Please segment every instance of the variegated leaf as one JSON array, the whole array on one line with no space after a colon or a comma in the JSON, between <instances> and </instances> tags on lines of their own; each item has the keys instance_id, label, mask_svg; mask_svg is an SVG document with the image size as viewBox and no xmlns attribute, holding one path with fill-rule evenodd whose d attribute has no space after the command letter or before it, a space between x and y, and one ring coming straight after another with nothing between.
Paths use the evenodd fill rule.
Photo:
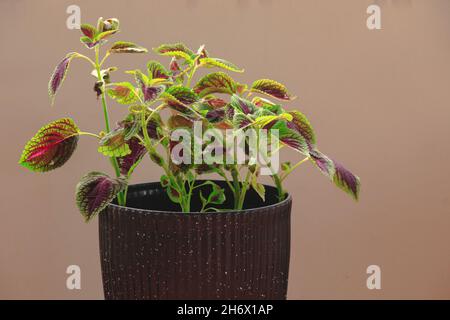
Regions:
<instances>
[{"instance_id":1,"label":"variegated leaf","mask_svg":"<svg viewBox=\"0 0 450 320\"><path fill-rule=\"evenodd\" d=\"M290 95L286 87L282 84L273 80L267 79L261 79L254 82L251 87L249 91L265 94L278 99L285 100L292 100L294 97Z\"/></svg>"},{"instance_id":2,"label":"variegated leaf","mask_svg":"<svg viewBox=\"0 0 450 320\"><path fill-rule=\"evenodd\" d=\"M244 72L244 69L242 69L230 62L222 59L216 58L211 58L208 57L200 59L201 64L207 67L216 67L231 71L238 72Z\"/></svg>"},{"instance_id":3,"label":"variegated leaf","mask_svg":"<svg viewBox=\"0 0 450 320\"><path fill-rule=\"evenodd\" d=\"M168 79L170 75L169 73L162 64L157 61L150 61L147 63L147 67L149 78L150 79Z\"/></svg>"},{"instance_id":4,"label":"variegated leaf","mask_svg":"<svg viewBox=\"0 0 450 320\"><path fill-rule=\"evenodd\" d=\"M125 129L120 127L107 134L101 139L99 143L100 145L98 149L99 152L106 156L113 157L122 157L127 155L131 153L131 151L125 139Z\"/></svg>"},{"instance_id":5,"label":"variegated leaf","mask_svg":"<svg viewBox=\"0 0 450 320\"><path fill-rule=\"evenodd\" d=\"M48 90L49 96L51 100L51 104L53 105L56 93L61 86L64 81L71 61L78 56L78 53L74 52L67 54L65 58L57 65L52 74L48 85Z\"/></svg>"},{"instance_id":6,"label":"variegated leaf","mask_svg":"<svg viewBox=\"0 0 450 320\"><path fill-rule=\"evenodd\" d=\"M200 96L198 97L203 97L209 94L214 93L221 93L232 94L236 93L237 88L237 83L228 75L222 72L214 72L216 73L211 73L201 78L194 87L194 91Z\"/></svg>"},{"instance_id":7,"label":"variegated leaf","mask_svg":"<svg viewBox=\"0 0 450 320\"><path fill-rule=\"evenodd\" d=\"M18 163L34 172L46 172L57 168L63 165L71 156L76 148L79 136L79 130L71 118L64 118L52 122L49 124L41 128L36 134L26 145Z\"/></svg>"},{"instance_id":8,"label":"variegated leaf","mask_svg":"<svg viewBox=\"0 0 450 320\"><path fill-rule=\"evenodd\" d=\"M134 86L130 83L126 82L115 83L114 87L106 89L109 96L110 97L118 102L118 103L126 105L134 103L138 101L138 97L135 90Z\"/></svg>"},{"instance_id":9,"label":"variegated leaf","mask_svg":"<svg viewBox=\"0 0 450 320\"><path fill-rule=\"evenodd\" d=\"M182 43L177 43L173 44L164 44L158 47L153 49L156 53L163 55L170 56L183 59L190 63L193 61L192 58L194 54L189 48Z\"/></svg>"},{"instance_id":10,"label":"variegated leaf","mask_svg":"<svg viewBox=\"0 0 450 320\"><path fill-rule=\"evenodd\" d=\"M95 215L99 213L116 197L118 193L124 190L126 186L126 181L121 178L114 179L103 173L99 172L91 172L82 177L76 188L76 202L79 209L86 222L90 221Z\"/></svg>"},{"instance_id":11,"label":"variegated leaf","mask_svg":"<svg viewBox=\"0 0 450 320\"><path fill-rule=\"evenodd\" d=\"M119 42L115 42L109 50L110 53L144 53L148 52L146 48L137 45L131 42L117 41Z\"/></svg>"},{"instance_id":12,"label":"variegated leaf","mask_svg":"<svg viewBox=\"0 0 450 320\"><path fill-rule=\"evenodd\" d=\"M127 155L122 157L118 157L117 159L121 174L129 177L132 173L137 165L141 160L146 153L146 149L140 142L138 138L132 138L126 142L132 152Z\"/></svg>"}]
</instances>

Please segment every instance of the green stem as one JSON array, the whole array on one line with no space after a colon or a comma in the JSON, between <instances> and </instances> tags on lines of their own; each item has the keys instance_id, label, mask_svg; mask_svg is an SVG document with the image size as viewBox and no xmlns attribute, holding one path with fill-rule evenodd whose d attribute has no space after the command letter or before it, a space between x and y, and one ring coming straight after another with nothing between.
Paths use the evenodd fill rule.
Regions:
<instances>
[{"instance_id":1,"label":"green stem","mask_svg":"<svg viewBox=\"0 0 450 320\"><path fill-rule=\"evenodd\" d=\"M241 190L239 175L236 164L235 166L234 164L231 169L232 178L234 187L234 209L238 210L239 208L239 201Z\"/></svg>"},{"instance_id":2,"label":"green stem","mask_svg":"<svg viewBox=\"0 0 450 320\"><path fill-rule=\"evenodd\" d=\"M280 202L284 200L285 198L285 193L282 186L282 180L281 180L279 175L277 174L273 174L272 177L275 183L278 193L278 197Z\"/></svg>"},{"instance_id":3,"label":"green stem","mask_svg":"<svg viewBox=\"0 0 450 320\"><path fill-rule=\"evenodd\" d=\"M110 128L109 116L106 101L105 89L103 86L102 90L101 99L104 117L105 125L105 129L108 134L111 131ZM104 81L101 77L101 73L99 61L99 50L98 46L96 47L95 48L95 67L97 72L97 76L99 81ZM120 171L118 163L116 158L111 156L110 161L114 169L117 178L118 177L120 176ZM118 201L119 205L125 205L125 200L123 192L120 192L117 196Z\"/></svg>"}]
</instances>

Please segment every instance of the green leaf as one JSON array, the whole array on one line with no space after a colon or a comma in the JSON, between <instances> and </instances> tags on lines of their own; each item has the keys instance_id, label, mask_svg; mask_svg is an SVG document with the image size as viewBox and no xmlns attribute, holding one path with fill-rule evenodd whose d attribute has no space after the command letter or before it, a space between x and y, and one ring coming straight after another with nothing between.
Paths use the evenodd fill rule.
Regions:
<instances>
[{"instance_id":1,"label":"green leaf","mask_svg":"<svg viewBox=\"0 0 450 320\"><path fill-rule=\"evenodd\" d=\"M118 103L126 105L134 103L138 101L139 97L137 96L135 87L130 83L128 82L122 82L114 84L114 87L110 88L107 89L107 93L109 97L117 101Z\"/></svg>"},{"instance_id":2,"label":"green leaf","mask_svg":"<svg viewBox=\"0 0 450 320\"><path fill-rule=\"evenodd\" d=\"M282 84L273 80L267 79L261 79L254 82L251 87L250 91L264 94L278 99L285 100L291 100L295 98L290 95L286 87Z\"/></svg>"},{"instance_id":3,"label":"green leaf","mask_svg":"<svg viewBox=\"0 0 450 320\"><path fill-rule=\"evenodd\" d=\"M19 164L35 172L46 172L57 168L66 163L73 153L76 148L80 131L71 118L64 118L52 122L49 124L41 128L29 142L25 146L20 159Z\"/></svg>"},{"instance_id":4,"label":"green leaf","mask_svg":"<svg viewBox=\"0 0 450 320\"><path fill-rule=\"evenodd\" d=\"M176 43L174 44L164 44L158 47L153 49L157 54L168 56L172 56L177 58L186 60L189 64L193 62L192 57L194 54L189 48L182 43Z\"/></svg>"},{"instance_id":5,"label":"green leaf","mask_svg":"<svg viewBox=\"0 0 450 320\"><path fill-rule=\"evenodd\" d=\"M251 180L251 185L252 187L257 193L264 202L265 200L265 188L263 184L259 183L258 183L256 174L253 174Z\"/></svg>"},{"instance_id":6,"label":"green leaf","mask_svg":"<svg viewBox=\"0 0 450 320\"><path fill-rule=\"evenodd\" d=\"M144 53L148 52L146 48L137 45L131 42L118 41L113 44L113 45L109 50L110 53Z\"/></svg>"},{"instance_id":7,"label":"green leaf","mask_svg":"<svg viewBox=\"0 0 450 320\"><path fill-rule=\"evenodd\" d=\"M91 172L82 177L76 188L76 202L78 207L86 222L90 221L94 216L100 212L116 197L118 193L124 190L126 186L126 181L120 178L114 179L103 173L99 172Z\"/></svg>"},{"instance_id":8,"label":"green leaf","mask_svg":"<svg viewBox=\"0 0 450 320\"><path fill-rule=\"evenodd\" d=\"M222 59L216 58L212 58L206 57L208 58L204 58L200 59L201 64L207 67L217 67L231 71L238 72L244 72L244 69L242 69L230 62Z\"/></svg>"},{"instance_id":9,"label":"green leaf","mask_svg":"<svg viewBox=\"0 0 450 320\"><path fill-rule=\"evenodd\" d=\"M118 128L105 135L100 141L100 145L98 149L99 152L106 156L113 157L123 157L131 153L131 150L126 142L125 137L125 128Z\"/></svg>"},{"instance_id":10,"label":"green leaf","mask_svg":"<svg viewBox=\"0 0 450 320\"><path fill-rule=\"evenodd\" d=\"M170 75L169 73L163 65L157 61L149 61L147 64L148 75L149 79L168 79Z\"/></svg>"},{"instance_id":11,"label":"green leaf","mask_svg":"<svg viewBox=\"0 0 450 320\"><path fill-rule=\"evenodd\" d=\"M237 83L228 75L222 72L216 72L203 76L197 83L194 88L195 93L196 93L201 97L214 93L221 93L232 94L236 93L237 88Z\"/></svg>"}]
</instances>

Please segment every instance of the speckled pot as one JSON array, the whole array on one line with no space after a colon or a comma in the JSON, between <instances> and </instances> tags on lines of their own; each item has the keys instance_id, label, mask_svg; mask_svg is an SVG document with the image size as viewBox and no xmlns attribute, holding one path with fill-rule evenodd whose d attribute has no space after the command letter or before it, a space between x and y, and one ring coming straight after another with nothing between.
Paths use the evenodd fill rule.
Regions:
<instances>
[{"instance_id":1,"label":"speckled pot","mask_svg":"<svg viewBox=\"0 0 450 320\"><path fill-rule=\"evenodd\" d=\"M104 293L106 299L285 299L287 291L290 250L290 226L291 196L287 197L284 201L277 203L276 189L266 185L266 203L262 201L254 191L249 191L243 210L205 213L180 213L178 207L170 201L159 183L150 183L130 186L128 193L127 207L111 204L99 215L100 251ZM227 200L223 207L231 207L232 196L226 187ZM225 184L220 181L215 181L225 188ZM193 199L198 199L198 192ZM193 211L198 210L194 205Z\"/></svg>"}]
</instances>

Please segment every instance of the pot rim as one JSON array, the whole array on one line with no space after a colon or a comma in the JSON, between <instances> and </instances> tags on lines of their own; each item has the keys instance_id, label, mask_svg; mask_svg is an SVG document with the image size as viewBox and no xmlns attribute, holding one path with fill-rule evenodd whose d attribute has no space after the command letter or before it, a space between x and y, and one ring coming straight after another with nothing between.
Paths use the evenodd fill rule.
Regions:
<instances>
[{"instance_id":1,"label":"pot rim","mask_svg":"<svg viewBox=\"0 0 450 320\"><path fill-rule=\"evenodd\" d=\"M192 216L199 215L203 216L210 215L215 215L238 214L243 214L254 213L258 211L280 207L285 206L292 202L292 198L290 193L286 193L287 195L283 201L268 205L240 210L235 210L233 209L225 211L215 212L203 212L193 211L189 212L167 211L156 210L135 208L131 207L118 205L117 204L109 203L107 207L118 209L122 211L127 211L128 213L139 214L150 214L167 215ZM137 187L137 188L146 186L157 185L161 186L160 182L150 182L146 183L131 184L127 187ZM224 180L196 180L200 182L203 181L208 181L221 182ZM268 188L275 189L274 186L264 184L264 186Z\"/></svg>"}]
</instances>

